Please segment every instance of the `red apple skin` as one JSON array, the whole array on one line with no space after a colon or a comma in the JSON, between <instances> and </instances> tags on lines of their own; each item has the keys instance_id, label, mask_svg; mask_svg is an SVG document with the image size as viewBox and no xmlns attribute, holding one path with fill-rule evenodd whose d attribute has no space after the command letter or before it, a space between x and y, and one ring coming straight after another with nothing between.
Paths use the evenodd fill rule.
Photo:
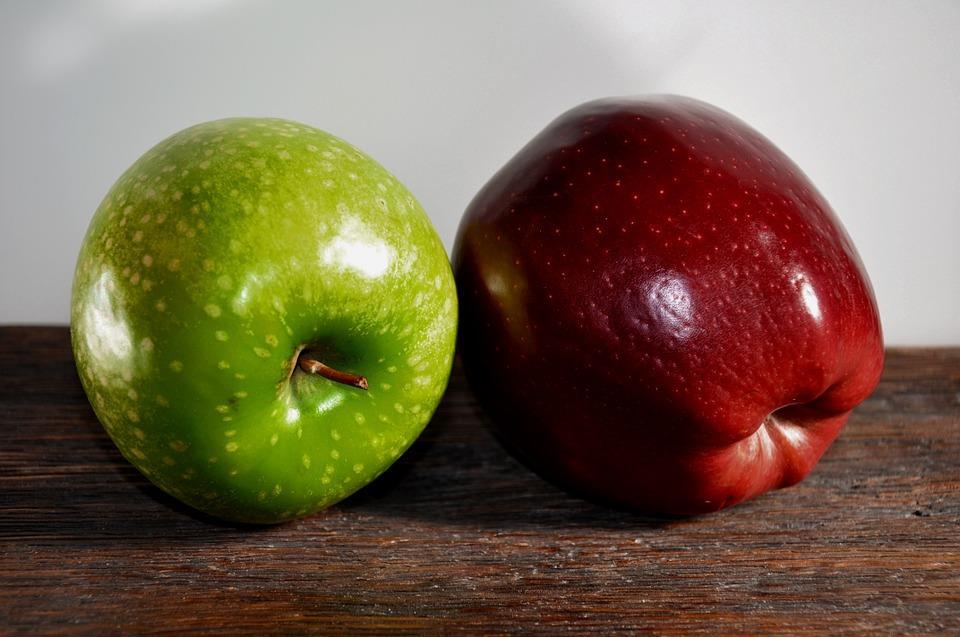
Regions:
<instances>
[{"instance_id":1,"label":"red apple skin","mask_svg":"<svg viewBox=\"0 0 960 637\"><path fill-rule=\"evenodd\" d=\"M799 168L767 139L735 117L706 103L676 96L600 99L572 109L551 123L487 183L470 204L460 226L453 258L462 309L459 346L467 377L496 435L515 455L545 477L586 496L656 515L690 515L717 510L804 479L838 434L852 410L875 389L883 364L882 332L873 292L855 249L829 205Z\"/></svg>"}]
</instances>

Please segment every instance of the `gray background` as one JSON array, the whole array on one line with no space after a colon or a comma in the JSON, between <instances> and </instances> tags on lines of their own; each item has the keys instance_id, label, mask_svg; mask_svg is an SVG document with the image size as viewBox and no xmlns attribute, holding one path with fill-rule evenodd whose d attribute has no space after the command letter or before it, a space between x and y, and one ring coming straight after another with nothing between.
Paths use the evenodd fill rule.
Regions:
<instances>
[{"instance_id":1,"label":"gray background","mask_svg":"<svg viewBox=\"0 0 960 637\"><path fill-rule=\"evenodd\" d=\"M418 196L450 249L461 212L477 189L523 144L561 111L589 99L607 95L667 92L694 95L733 112L769 136L802 167L832 203L861 252L878 295L888 344L960 344L960 1L747 2L469 2L445 0L406 2L259 2L252 0L127 0L22 2L3 0L0 6L0 323L67 322L73 262L89 218L110 185L141 153L170 133L203 120L240 115L280 116L327 129L361 147L391 169Z\"/></svg>"}]
</instances>

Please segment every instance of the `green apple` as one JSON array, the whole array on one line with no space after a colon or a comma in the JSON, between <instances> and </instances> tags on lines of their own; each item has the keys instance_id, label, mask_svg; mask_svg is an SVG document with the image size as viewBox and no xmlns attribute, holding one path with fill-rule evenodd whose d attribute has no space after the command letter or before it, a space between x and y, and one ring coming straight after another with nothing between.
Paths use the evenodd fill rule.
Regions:
<instances>
[{"instance_id":1,"label":"green apple","mask_svg":"<svg viewBox=\"0 0 960 637\"><path fill-rule=\"evenodd\" d=\"M337 502L376 478L409 447L429 421L447 384L453 357L457 317L456 293L447 255L430 221L409 191L378 163L341 139L305 125L277 119L229 119L197 125L172 136L143 155L113 186L95 214L81 248L72 292L72 340L79 376L99 420L125 457L158 487L200 511L234 521L273 523L308 514Z\"/></svg>"}]
</instances>

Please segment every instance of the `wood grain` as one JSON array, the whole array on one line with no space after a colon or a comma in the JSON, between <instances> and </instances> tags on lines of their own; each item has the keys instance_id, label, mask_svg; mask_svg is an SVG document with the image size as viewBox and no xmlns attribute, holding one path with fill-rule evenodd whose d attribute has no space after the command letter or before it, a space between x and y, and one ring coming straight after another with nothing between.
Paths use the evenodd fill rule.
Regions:
<instances>
[{"instance_id":1,"label":"wood grain","mask_svg":"<svg viewBox=\"0 0 960 637\"><path fill-rule=\"evenodd\" d=\"M461 375L456 373L440 411L417 445L384 478L346 502L311 518L272 528L230 526L202 518L160 493L124 462L94 418L75 376L66 328L7 328L0 328L0 634L208 633L255 634L316 632L350 634L546 634L649 631L664 634L960 634L960 349L891 350L881 387L855 414L839 439L805 483L720 513L694 519L656 520L604 508L573 498L535 477L503 452L482 426Z\"/></svg>"}]
</instances>

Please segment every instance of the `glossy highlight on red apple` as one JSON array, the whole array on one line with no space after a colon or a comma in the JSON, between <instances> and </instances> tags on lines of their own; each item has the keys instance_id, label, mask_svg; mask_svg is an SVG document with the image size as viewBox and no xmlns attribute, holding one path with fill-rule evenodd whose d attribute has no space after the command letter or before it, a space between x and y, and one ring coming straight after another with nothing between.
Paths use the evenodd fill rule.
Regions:
<instances>
[{"instance_id":1,"label":"glossy highlight on red apple","mask_svg":"<svg viewBox=\"0 0 960 637\"><path fill-rule=\"evenodd\" d=\"M763 136L729 113L697 100L674 96L593 100L560 116L518 153L479 191L462 220L453 257L461 304L460 351L468 379L497 437L519 458L547 478L589 497L652 514L683 515L714 511L804 479L836 437L853 409L873 391L884 363L881 327L873 293L856 250L824 198L795 164Z\"/></svg>"}]
</instances>

